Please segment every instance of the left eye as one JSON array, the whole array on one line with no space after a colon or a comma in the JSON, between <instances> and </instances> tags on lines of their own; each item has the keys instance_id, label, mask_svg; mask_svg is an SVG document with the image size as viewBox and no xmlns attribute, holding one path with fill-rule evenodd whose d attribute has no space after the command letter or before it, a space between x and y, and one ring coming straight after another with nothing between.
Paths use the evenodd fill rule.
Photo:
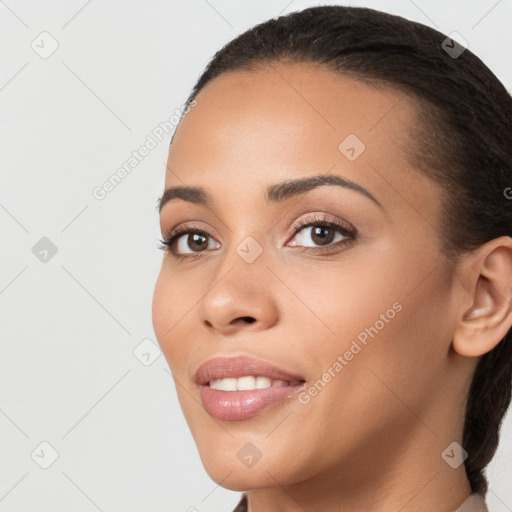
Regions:
<instances>
[{"instance_id":1,"label":"left eye","mask_svg":"<svg viewBox=\"0 0 512 512\"><path fill-rule=\"evenodd\" d=\"M347 239L352 239L354 234L343 227L333 223L316 223L300 227L296 232L294 237L291 242L288 243L289 246L318 247L326 246ZM307 241L312 241L314 245L308 245Z\"/></svg>"}]
</instances>

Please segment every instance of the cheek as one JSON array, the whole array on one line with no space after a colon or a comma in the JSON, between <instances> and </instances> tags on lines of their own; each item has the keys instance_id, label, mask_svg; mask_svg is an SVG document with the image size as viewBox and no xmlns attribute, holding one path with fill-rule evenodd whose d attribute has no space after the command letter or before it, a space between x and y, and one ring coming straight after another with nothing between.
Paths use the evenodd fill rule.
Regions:
<instances>
[{"instance_id":1,"label":"cheek","mask_svg":"<svg viewBox=\"0 0 512 512\"><path fill-rule=\"evenodd\" d=\"M313 372L312 378L321 378L323 374L334 383L325 386L337 391L329 398L324 394L324 400L336 400L336 394L355 396L385 395L391 393L378 378L404 389L414 399L423 392L421 387L409 386L416 379L428 380L434 369L425 366L426 357L435 364L443 358L443 343L448 342L446 326L440 320L440 313L446 306L449 295L445 294L448 278L440 268L427 279L423 279L432 269L428 260L423 260L422 267L418 268L418 259L413 258L409 249L409 258L385 250L372 256L350 257L337 270L332 268L300 274L301 299L316 314L298 314L297 310L290 311L290 323L297 325L297 318L301 319L296 332L301 334L299 346L305 360L310 361ZM329 377L328 371L335 374L336 378Z\"/></svg>"},{"instance_id":2,"label":"cheek","mask_svg":"<svg viewBox=\"0 0 512 512\"><path fill-rule=\"evenodd\" d=\"M322 330L328 335L326 340L339 350L356 338L363 342L383 338L382 334L395 331L394 339L403 339L418 326L428 330L436 326L428 324L437 313L445 307L450 279L435 250L427 250L412 243L411 238L395 239L388 237L372 242L371 247L360 246L357 250L348 252L345 260L328 268L322 273L316 270L309 275L301 274L305 280L301 285L305 298L304 302L313 306L327 328Z\"/></svg>"},{"instance_id":3,"label":"cheek","mask_svg":"<svg viewBox=\"0 0 512 512\"><path fill-rule=\"evenodd\" d=\"M185 344L176 342L178 336L183 336L180 332L182 322L180 321L186 313L187 309L183 307L183 303L185 291L174 283L166 271L164 267L162 267L154 288L152 304L152 318L153 328L158 342L162 350L171 370L177 365L183 357L181 353ZM178 300L178 290L182 300Z\"/></svg>"},{"instance_id":4,"label":"cheek","mask_svg":"<svg viewBox=\"0 0 512 512\"><path fill-rule=\"evenodd\" d=\"M417 287L418 276L410 265L388 266L380 279L352 273L342 280L331 280L323 299L323 320L337 333L324 337L311 338L303 347L304 357L314 362L313 387L308 389L302 403L309 402L305 407L312 416L326 418L326 429L336 432L336 424L345 424L344 435L366 437L373 429L372 425L391 425L396 417L405 422L416 421L403 404L418 412L426 408L433 388L446 370L444 362L450 341L450 324L447 314L450 296L448 287L449 277L440 268ZM371 425L367 422L369 410L372 416ZM422 276L429 272L425 268Z\"/></svg>"},{"instance_id":5,"label":"cheek","mask_svg":"<svg viewBox=\"0 0 512 512\"><path fill-rule=\"evenodd\" d=\"M169 263L164 260L154 288L152 307L152 317L155 333L160 343L166 344L168 340L176 337L176 332L180 330L181 325L189 321L194 308L205 291L203 284L200 279L195 276L193 270L191 273L174 271Z\"/></svg>"},{"instance_id":6,"label":"cheek","mask_svg":"<svg viewBox=\"0 0 512 512\"><path fill-rule=\"evenodd\" d=\"M404 285L403 272L398 275L394 268L397 264L392 258L388 262L384 257L373 259L353 253L337 265L331 264L312 268L292 277L302 303L290 312L296 315L290 325L300 323L302 328L311 323L310 337L315 340L314 350L322 352L330 347L342 351L345 345L358 336L364 341L366 329L371 329L376 323L379 331L393 321L404 298ZM302 314L297 315L299 308Z\"/></svg>"},{"instance_id":7,"label":"cheek","mask_svg":"<svg viewBox=\"0 0 512 512\"><path fill-rule=\"evenodd\" d=\"M169 308L168 298L166 297L163 274L163 270L161 269L154 288L152 302L152 318L153 328L158 341L161 345L164 335L164 330L166 323L166 312Z\"/></svg>"}]
</instances>

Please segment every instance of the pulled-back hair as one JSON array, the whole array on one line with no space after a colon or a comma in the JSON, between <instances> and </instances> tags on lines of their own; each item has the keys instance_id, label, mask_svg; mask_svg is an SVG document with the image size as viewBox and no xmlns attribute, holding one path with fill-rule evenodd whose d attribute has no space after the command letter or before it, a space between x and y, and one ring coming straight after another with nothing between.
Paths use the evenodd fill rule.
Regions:
<instances>
[{"instance_id":1,"label":"pulled-back hair","mask_svg":"<svg viewBox=\"0 0 512 512\"><path fill-rule=\"evenodd\" d=\"M497 237L512 235L512 98L500 81L478 57L440 32L417 22L368 8L337 6L320 6L306 9L266 21L251 28L227 44L215 54L195 85L187 101L187 107L206 84L223 73L237 71L253 71L262 66L279 62L300 62L321 64L338 73L368 84L387 87L407 94L418 106L418 124L411 135L412 147L402 147L412 165L439 185L442 202L441 240L443 252L455 261L462 255ZM489 489L485 469L495 454L499 441L499 431L511 399L512 377L512 328L494 349L481 356L468 391L462 444L468 455L464 465L472 491L485 495Z\"/></svg>"}]
</instances>

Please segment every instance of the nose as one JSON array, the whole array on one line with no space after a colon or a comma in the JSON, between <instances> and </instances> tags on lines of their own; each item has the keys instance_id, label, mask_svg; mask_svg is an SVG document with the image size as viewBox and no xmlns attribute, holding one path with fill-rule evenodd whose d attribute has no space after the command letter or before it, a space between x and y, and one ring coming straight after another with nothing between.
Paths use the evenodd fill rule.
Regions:
<instances>
[{"instance_id":1,"label":"nose","mask_svg":"<svg viewBox=\"0 0 512 512\"><path fill-rule=\"evenodd\" d=\"M227 335L235 333L241 330L261 330L270 328L277 323L279 315L278 306L273 290L269 283L272 274L265 265L263 261L248 264L241 259L232 263L228 269L224 266L223 274L215 282L205 294L198 305L197 312L202 327L211 332Z\"/></svg>"},{"instance_id":2,"label":"nose","mask_svg":"<svg viewBox=\"0 0 512 512\"><path fill-rule=\"evenodd\" d=\"M257 321L256 320L253 316L240 316L242 317L237 317L230 321L231 324L238 323L244 323L251 324ZM213 327L213 325L209 320L205 320L205 324L209 327Z\"/></svg>"}]
</instances>

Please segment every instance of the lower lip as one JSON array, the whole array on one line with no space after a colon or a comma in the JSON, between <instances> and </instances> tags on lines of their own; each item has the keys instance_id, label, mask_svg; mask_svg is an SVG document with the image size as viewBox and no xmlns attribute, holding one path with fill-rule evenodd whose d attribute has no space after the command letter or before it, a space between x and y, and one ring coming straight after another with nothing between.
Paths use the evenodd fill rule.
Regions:
<instances>
[{"instance_id":1,"label":"lower lip","mask_svg":"<svg viewBox=\"0 0 512 512\"><path fill-rule=\"evenodd\" d=\"M271 405L293 397L297 391L304 387L304 383L291 386L273 386L268 388L242 391L224 391L211 388L209 385L202 385L200 391L202 403L206 411L213 417L222 420L241 420L253 417Z\"/></svg>"}]
</instances>

